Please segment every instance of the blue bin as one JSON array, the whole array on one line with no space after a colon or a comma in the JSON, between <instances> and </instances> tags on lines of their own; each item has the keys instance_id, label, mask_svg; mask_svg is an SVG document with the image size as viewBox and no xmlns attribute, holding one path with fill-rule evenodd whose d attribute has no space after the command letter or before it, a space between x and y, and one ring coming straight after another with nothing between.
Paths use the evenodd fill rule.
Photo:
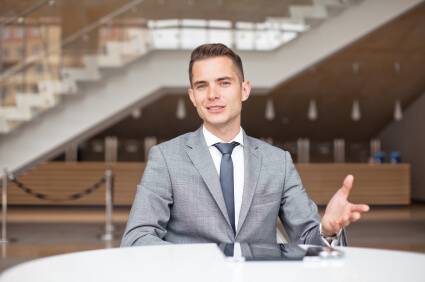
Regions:
<instances>
[{"instance_id":1,"label":"blue bin","mask_svg":"<svg viewBox=\"0 0 425 282\"><path fill-rule=\"evenodd\" d=\"M383 163L385 162L385 158L386 156L385 152L377 152L375 155L375 162L379 164Z\"/></svg>"},{"instance_id":2,"label":"blue bin","mask_svg":"<svg viewBox=\"0 0 425 282\"><path fill-rule=\"evenodd\" d=\"M392 152L390 155L390 162L393 164L397 164L401 162L401 156L400 152Z\"/></svg>"}]
</instances>

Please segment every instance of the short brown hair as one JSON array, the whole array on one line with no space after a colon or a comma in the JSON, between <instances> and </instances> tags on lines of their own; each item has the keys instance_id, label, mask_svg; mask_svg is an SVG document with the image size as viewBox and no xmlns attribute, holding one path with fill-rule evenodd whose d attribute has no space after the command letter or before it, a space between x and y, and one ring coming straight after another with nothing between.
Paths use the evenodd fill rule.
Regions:
<instances>
[{"instance_id":1,"label":"short brown hair","mask_svg":"<svg viewBox=\"0 0 425 282\"><path fill-rule=\"evenodd\" d=\"M191 54L191 59L189 65L189 80L192 87L192 69L195 62L201 60L217 57L223 56L227 57L231 59L236 69L237 74L241 84L244 80L244 76L242 62L240 57L232 50L223 44L204 44L197 47Z\"/></svg>"}]
</instances>

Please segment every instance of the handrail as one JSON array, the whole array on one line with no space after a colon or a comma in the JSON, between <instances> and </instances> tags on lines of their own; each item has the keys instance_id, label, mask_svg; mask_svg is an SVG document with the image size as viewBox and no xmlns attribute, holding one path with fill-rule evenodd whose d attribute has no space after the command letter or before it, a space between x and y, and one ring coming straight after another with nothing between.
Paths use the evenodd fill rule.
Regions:
<instances>
[{"instance_id":1,"label":"handrail","mask_svg":"<svg viewBox=\"0 0 425 282\"><path fill-rule=\"evenodd\" d=\"M0 24L0 33L6 27L16 22L19 22L22 18L48 4L50 5L54 4L55 0L44 0L40 2L27 9L16 16L5 22ZM2 74L3 70L3 53L1 53L0 56L0 71ZM0 36L0 47L3 47L3 38L1 33ZM26 45L25 48L26 50Z\"/></svg>"},{"instance_id":2,"label":"handrail","mask_svg":"<svg viewBox=\"0 0 425 282\"><path fill-rule=\"evenodd\" d=\"M53 0L46 0L42 1L37 4L36 4L8 21L7 22L0 25L0 29L1 29L15 22L15 21L19 22L19 19L22 18L44 6L47 4L51 5L55 3L55 1Z\"/></svg>"},{"instance_id":3,"label":"handrail","mask_svg":"<svg viewBox=\"0 0 425 282\"><path fill-rule=\"evenodd\" d=\"M53 47L49 48L48 52L42 52L39 54L27 57L25 61L22 61L7 69L0 75L0 82L1 82L11 77L25 68L33 64L46 57L52 53L58 50L80 38L99 27L100 25L105 24L109 22L114 18L143 3L146 0L135 0L128 3L116 10L87 26L83 28L77 32L69 36ZM274 27L273 29L284 31L292 33L299 33L304 31L306 27L300 28L302 29L292 26L288 27ZM233 33L235 30L246 31L254 31L261 30L264 28L253 27L247 28L241 26L231 30ZM191 28L198 28L202 29L205 27L187 25L181 24L179 20L176 25L170 25L180 27L187 26ZM277 19L271 19L272 23L276 23ZM279 45L285 43L286 41L282 41ZM264 26L267 23L263 23ZM150 28L158 29L154 27ZM149 21L148 24L149 27Z\"/></svg>"},{"instance_id":4,"label":"handrail","mask_svg":"<svg viewBox=\"0 0 425 282\"><path fill-rule=\"evenodd\" d=\"M13 3L13 5L8 6L6 10L5 8L4 11L1 11L0 17L5 18L9 18L13 17L22 10L28 6L28 2L30 2L30 0L23 0L21 1L15 1L15 3ZM19 9L17 12L16 9Z\"/></svg>"},{"instance_id":5,"label":"handrail","mask_svg":"<svg viewBox=\"0 0 425 282\"><path fill-rule=\"evenodd\" d=\"M50 47L48 52L41 52L41 54L27 58L27 60L8 69L0 76L0 82L1 82L9 78L25 68L42 59L46 57L50 54L61 49L63 47L71 43L77 39L80 38L103 24L107 23L116 17L141 4L146 0L133 0L120 8L114 11L91 24L85 27L79 31L69 36L56 45L51 48Z\"/></svg>"},{"instance_id":6,"label":"handrail","mask_svg":"<svg viewBox=\"0 0 425 282\"><path fill-rule=\"evenodd\" d=\"M61 42L63 44L60 46L64 46L68 44L86 34L95 29L99 26L103 24L107 23L114 18L141 4L141 3L145 1L146 0L135 0L130 2L118 9L109 14L95 22L87 26L76 33L66 38Z\"/></svg>"}]
</instances>

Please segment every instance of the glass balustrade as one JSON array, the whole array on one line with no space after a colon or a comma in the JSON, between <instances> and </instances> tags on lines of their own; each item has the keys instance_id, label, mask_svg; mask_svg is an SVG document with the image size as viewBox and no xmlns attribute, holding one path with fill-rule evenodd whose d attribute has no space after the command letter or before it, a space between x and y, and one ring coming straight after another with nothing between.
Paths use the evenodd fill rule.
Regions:
<instances>
[{"instance_id":1,"label":"glass balustrade","mask_svg":"<svg viewBox=\"0 0 425 282\"><path fill-rule=\"evenodd\" d=\"M226 20L184 19L175 18L165 19L151 19L145 9L146 1L138 0L120 2L121 7L98 12L97 18L88 24L82 23L78 16L88 12L83 8L64 0L31 2L21 2L34 5L26 9L21 9L23 14L5 16L1 18L1 35L0 122L0 132L7 132L17 125L56 105L64 94L78 93L77 81L100 80L100 69L121 67L153 50L190 50L204 43L212 43L221 42L237 50L264 51L273 50L294 39L309 28L302 19L268 18L263 22L248 22Z\"/></svg>"},{"instance_id":2,"label":"glass balustrade","mask_svg":"<svg viewBox=\"0 0 425 282\"><path fill-rule=\"evenodd\" d=\"M61 42L61 23L57 6L51 1L21 1L18 7L7 7L2 15L0 25L1 38L0 43L1 50L0 63L1 68L0 87L0 125L3 133L25 121L32 119L38 113L48 108L48 103L39 98L39 81L56 79L59 67L60 55L60 49L50 52L49 48Z\"/></svg>"}]
</instances>

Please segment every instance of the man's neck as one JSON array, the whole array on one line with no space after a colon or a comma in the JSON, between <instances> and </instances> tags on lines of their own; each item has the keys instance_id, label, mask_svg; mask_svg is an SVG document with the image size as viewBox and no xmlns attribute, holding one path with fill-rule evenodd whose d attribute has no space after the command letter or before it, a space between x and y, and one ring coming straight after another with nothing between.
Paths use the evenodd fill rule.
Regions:
<instances>
[{"instance_id":1,"label":"man's neck","mask_svg":"<svg viewBox=\"0 0 425 282\"><path fill-rule=\"evenodd\" d=\"M204 122L204 127L212 134L222 140L227 143L233 140L239 133L241 129L240 125L239 125L236 127L231 128L227 127L218 128L216 127L212 127L205 123Z\"/></svg>"}]
</instances>

